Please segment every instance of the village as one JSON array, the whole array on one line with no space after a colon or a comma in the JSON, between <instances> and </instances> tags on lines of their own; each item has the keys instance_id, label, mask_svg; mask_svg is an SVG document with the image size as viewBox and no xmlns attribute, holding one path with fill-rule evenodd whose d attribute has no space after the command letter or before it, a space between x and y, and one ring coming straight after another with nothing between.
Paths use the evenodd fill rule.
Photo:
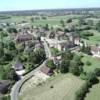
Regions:
<instances>
[{"instance_id":1,"label":"village","mask_svg":"<svg viewBox=\"0 0 100 100\"><path fill-rule=\"evenodd\" d=\"M24 16L21 21L17 22L1 22L0 25L0 69L1 67L0 74L0 97L4 97L9 99L6 100L33 100L34 97L35 99L36 100L49 100L48 97L50 97L50 100L53 100L53 97L55 98L54 100L62 100L63 97L67 97L64 100L68 97L70 97L71 93L66 96L66 94L57 96L64 90L61 89L64 89L64 85L67 84L67 86L64 91L67 92L72 91L73 95L71 99L69 98L68 100L81 100L80 98L84 99L83 95L86 95L88 91L92 85L99 83L100 69L100 42L98 42L98 40L91 41L91 37L95 37L95 33L99 38L99 31L98 27L100 26L100 22L95 23L95 24L86 20L91 14L91 10L86 17L85 15L84 17L84 9L82 14L82 11L80 17L75 11L74 13L70 12L69 13L71 14L66 15L59 14L57 15L53 15L52 13L52 17L51 17L48 12L48 14L45 19L42 15L39 15L39 17L31 16ZM47 20L54 21L53 17L55 18L59 17L59 24L53 25L52 26L49 22L43 25L35 25L34 19L37 23L40 23L36 21ZM75 17L71 18L69 16L73 14ZM68 17L68 18L66 22L62 17L66 18ZM43 93L42 95L39 91L43 90L44 95ZM27 20L29 21L24 20L23 18L29 19ZM49 92L48 94L46 94L46 91L50 91ZM74 87L74 81L76 87ZM32 90L36 89L36 92ZM77 81L79 82L77 86ZM48 95L50 92L51 95ZM95 16L91 17L95 18ZM78 23L74 23L74 21L76 22ZM61 85L60 87L60 83L61 81ZM56 92L60 90L58 93ZM37 93L40 93L40 97L39 94ZM72 99L75 98L76 96L76 99ZM41 88L41 90L38 89ZM76 15L77 14L78 18ZM16 16L19 17L21 16ZM33 92L34 94L31 93Z\"/></svg>"}]
</instances>

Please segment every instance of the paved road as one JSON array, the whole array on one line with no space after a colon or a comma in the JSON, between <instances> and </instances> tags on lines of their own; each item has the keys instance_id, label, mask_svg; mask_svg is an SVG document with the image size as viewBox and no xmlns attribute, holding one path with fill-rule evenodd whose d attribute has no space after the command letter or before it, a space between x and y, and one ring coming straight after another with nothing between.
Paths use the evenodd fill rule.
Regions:
<instances>
[{"instance_id":1,"label":"paved road","mask_svg":"<svg viewBox=\"0 0 100 100\"><path fill-rule=\"evenodd\" d=\"M48 58L52 57L52 55L47 43L45 39L44 42L44 47L46 55L46 58Z\"/></svg>"},{"instance_id":2,"label":"paved road","mask_svg":"<svg viewBox=\"0 0 100 100\"><path fill-rule=\"evenodd\" d=\"M46 61L44 61L40 66L26 75L14 85L11 91L11 95L10 93L11 97L11 100L18 100L18 95L21 87L24 83L26 81L33 76L34 76L35 72L39 71L42 66L44 66L44 65Z\"/></svg>"},{"instance_id":3,"label":"paved road","mask_svg":"<svg viewBox=\"0 0 100 100\"><path fill-rule=\"evenodd\" d=\"M24 83L26 81L33 76L34 76L35 72L39 71L41 67L45 64L46 60L40 65L40 66L26 75L20 80L18 82L14 83L16 84L12 87L10 95L11 96L11 100L18 100L18 97L20 90L21 87ZM44 45L46 56L47 58L51 57L51 53L47 44L45 40L44 41Z\"/></svg>"}]
</instances>

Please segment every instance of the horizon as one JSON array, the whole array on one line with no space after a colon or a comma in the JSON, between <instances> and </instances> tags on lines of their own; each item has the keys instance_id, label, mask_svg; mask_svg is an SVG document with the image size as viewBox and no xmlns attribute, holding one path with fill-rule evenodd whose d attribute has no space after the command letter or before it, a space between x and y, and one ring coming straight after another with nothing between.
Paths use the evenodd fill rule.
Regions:
<instances>
[{"instance_id":1,"label":"horizon","mask_svg":"<svg viewBox=\"0 0 100 100\"><path fill-rule=\"evenodd\" d=\"M1 0L0 7L0 12L3 11L16 11L31 10L39 10L54 9L71 9L86 8L100 8L100 1L98 0L93 0L89 1L85 0L76 0L78 1L74 0L75 1L71 0L70 1L68 0L58 0L60 1L56 0L52 1L53 0L24 0L26 1L22 0L3 0L2 2Z\"/></svg>"},{"instance_id":2,"label":"horizon","mask_svg":"<svg viewBox=\"0 0 100 100\"><path fill-rule=\"evenodd\" d=\"M100 7L87 7L83 8L53 8L45 9L47 8L43 9L29 9L17 10L10 10L0 11L1 12L10 12L19 11L17 12L26 11L36 11L49 10L72 10L85 9L100 9Z\"/></svg>"}]
</instances>

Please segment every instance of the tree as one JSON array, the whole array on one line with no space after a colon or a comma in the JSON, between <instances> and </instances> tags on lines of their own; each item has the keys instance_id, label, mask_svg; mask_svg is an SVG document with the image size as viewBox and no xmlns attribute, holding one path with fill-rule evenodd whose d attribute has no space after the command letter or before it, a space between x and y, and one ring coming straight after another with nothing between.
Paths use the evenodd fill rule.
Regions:
<instances>
[{"instance_id":1,"label":"tree","mask_svg":"<svg viewBox=\"0 0 100 100\"><path fill-rule=\"evenodd\" d=\"M49 25L47 23L44 27L44 28L47 32L49 29Z\"/></svg>"},{"instance_id":2,"label":"tree","mask_svg":"<svg viewBox=\"0 0 100 100\"><path fill-rule=\"evenodd\" d=\"M0 34L0 36L1 34L3 38L8 36L7 32L5 32L1 31Z\"/></svg>"},{"instance_id":3,"label":"tree","mask_svg":"<svg viewBox=\"0 0 100 100\"><path fill-rule=\"evenodd\" d=\"M93 24L93 20L88 20L88 22L87 22L89 26L93 26L94 22Z\"/></svg>"},{"instance_id":4,"label":"tree","mask_svg":"<svg viewBox=\"0 0 100 100\"><path fill-rule=\"evenodd\" d=\"M97 78L95 73L94 72L91 72L87 73L86 77L87 75L87 82L91 83L90 84L90 85L98 83L99 80Z\"/></svg>"},{"instance_id":5,"label":"tree","mask_svg":"<svg viewBox=\"0 0 100 100\"><path fill-rule=\"evenodd\" d=\"M33 24L34 21L34 18L32 17L31 16L30 20Z\"/></svg>"},{"instance_id":6,"label":"tree","mask_svg":"<svg viewBox=\"0 0 100 100\"><path fill-rule=\"evenodd\" d=\"M3 31L2 27L1 29L0 27L0 32Z\"/></svg>"},{"instance_id":7,"label":"tree","mask_svg":"<svg viewBox=\"0 0 100 100\"><path fill-rule=\"evenodd\" d=\"M81 56L74 54L73 60L76 61L78 66L82 66L83 64L81 60Z\"/></svg>"},{"instance_id":8,"label":"tree","mask_svg":"<svg viewBox=\"0 0 100 100\"><path fill-rule=\"evenodd\" d=\"M75 100L83 100L85 96L88 91L88 86L87 82L85 83L84 84L76 93Z\"/></svg>"},{"instance_id":9,"label":"tree","mask_svg":"<svg viewBox=\"0 0 100 100\"><path fill-rule=\"evenodd\" d=\"M44 49L39 49L35 51L30 53L29 56L28 60L29 62L34 64L38 64L44 60L45 60L46 57Z\"/></svg>"},{"instance_id":10,"label":"tree","mask_svg":"<svg viewBox=\"0 0 100 100\"><path fill-rule=\"evenodd\" d=\"M71 62L70 60L70 64L69 71L75 75L79 76L83 71L83 67L78 65L76 61L72 60Z\"/></svg>"},{"instance_id":11,"label":"tree","mask_svg":"<svg viewBox=\"0 0 100 100\"><path fill-rule=\"evenodd\" d=\"M65 28L65 24L63 20L60 21L60 22L63 28L64 26Z\"/></svg>"},{"instance_id":12,"label":"tree","mask_svg":"<svg viewBox=\"0 0 100 100\"><path fill-rule=\"evenodd\" d=\"M5 70L3 65L0 65L0 79L3 80L1 79L6 79L7 75L6 76Z\"/></svg>"},{"instance_id":13,"label":"tree","mask_svg":"<svg viewBox=\"0 0 100 100\"><path fill-rule=\"evenodd\" d=\"M59 52L60 51L56 48L51 48L51 52L55 57Z\"/></svg>"},{"instance_id":14,"label":"tree","mask_svg":"<svg viewBox=\"0 0 100 100\"><path fill-rule=\"evenodd\" d=\"M14 69L9 69L8 71L7 78L13 81L14 79L14 81L18 81L19 79L19 78L16 73Z\"/></svg>"},{"instance_id":15,"label":"tree","mask_svg":"<svg viewBox=\"0 0 100 100\"><path fill-rule=\"evenodd\" d=\"M89 61L87 61L86 64L87 66L91 66L91 62Z\"/></svg>"},{"instance_id":16,"label":"tree","mask_svg":"<svg viewBox=\"0 0 100 100\"><path fill-rule=\"evenodd\" d=\"M6 30L10 33L14 33L12 32L17 33L18 33L17 29L15 28L9 28Z\"/></svg>"},{"instance_id":17,"label":"tree","mask_svg":"<svg viewBox=\"0 0 100 100\"><path fill-rule=\"evenodd\" d=\"M70 61L68 60L62 60L60 67L60 69L61 73L65 73L69 71L69 69Z\"/></svg>"},{"instance_id":18,"label":"tree","mask_svg":"<svg viewBox=\"0 0 100 100\"><path fill-rule=\"evenodd\" d=\"M79 20L79 24L80 26L85 25L86 25L86 23L84 19L85 18L80 18Z\"/></svg>"},{"instance_id":19,"label":"tree","mask_svg":"<svg viewBox=\"0 0 100 100\"><path fill-rule=\"evenodd\" d=\"M89 55L93 54L91 52L91 47L89 46L85 46L84 41L83 44L81 48L80 47L80 51L81 51Z\"/></svg>"},{"instance_id":20,"label":"tree","mask_svg":"<svg viewBox=\"0 0 100 100\"><path fill-rule=\"evenodd\" d=\"M70 23L72 22L72 19L70 18L65 22Z\"/></svg>"},{"instance_id":21,"label":"tree","mask_svg":"<svg viewBox=\"0 0 100 100\"><path fill-rule=\"evenodd\" d=\"M96 29L100 32L100 20L96 25Z\"/></svg>"},{"instance_id":22,"label":"tree","mask_svg":"<svg viewBox=\"0 0 100 100\"><path fill-rule=\"evenodd\" d=\"M48 19L47 18L47 17L43 15L43 16L40 17L44 20Z\"/></svg>"},{"instance_id":23,"label":"tree","mask_svg":"<svg viewBox=\"0 0 100 100\"><path fill-rule=\"evenodd\" d=\"M53 61L54 60L47 60L46 64L48 68L49 67L51 69L55 69L56 67Z\"/></svg>"},{"instance_id":24,"label":"tree","mask_svg":"<svg viewBox=\"0 0 100 100\"><path fill-rule=\"evenodd\" d=\"M100 76L100 68L96 68L94 72L95 72L96 76Z\"/></svg>"},{"instance_id":25,"label":"tree","mask_svg":"<svg viewBox=\"0 0 100 100\"><path fill-rule=\"evenodd\" d=\"M68 60L72 60L73 58L73 53L70 52L72 51L66 50L66 52L62 53L62 59Z\"/></svg>"},{"instance_id":26,"label":"tree","mask_svg":"<svg viewBox=\"0 0 100 100\"><path fill-rule=\"evenodd\" d=\"M25 69L27 72L35 68L34 64L30 63L26 62L28 63L25 63L24 67L25 65Z\"/></svg>"}]
</instances>

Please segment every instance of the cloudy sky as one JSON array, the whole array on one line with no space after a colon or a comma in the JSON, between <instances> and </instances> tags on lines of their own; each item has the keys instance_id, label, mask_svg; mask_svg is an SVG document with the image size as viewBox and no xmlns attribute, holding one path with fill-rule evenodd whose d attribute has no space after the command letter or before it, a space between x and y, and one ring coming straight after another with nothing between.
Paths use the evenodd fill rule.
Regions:
<instances>
[{"instance_id":1,"label":"cloudy sky","mask_svg":"<svg viewBox=\"0 0 100 100\"><path fill-rule=\"evenodd\" d=\"M100 7L100 0L0 0L0 11L5 11L20 10L27 10L42 9L48 9L63 8L78 8L93 7Z\"/></svg>"}]
</instances>

